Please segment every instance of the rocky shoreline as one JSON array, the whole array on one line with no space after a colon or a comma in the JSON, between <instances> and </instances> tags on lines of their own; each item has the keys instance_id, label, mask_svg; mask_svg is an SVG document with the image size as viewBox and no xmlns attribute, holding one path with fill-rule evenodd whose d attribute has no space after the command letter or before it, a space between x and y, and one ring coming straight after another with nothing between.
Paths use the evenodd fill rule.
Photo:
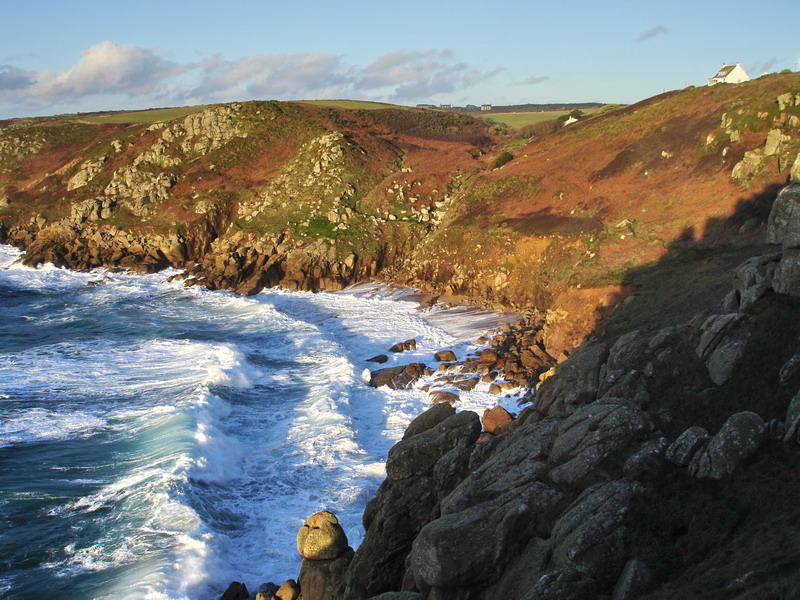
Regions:
<instances>
[{"instance_id":1,"label":"rocky shoreline","mask_svg":"<svg viewBox=\"0 0 800 600\"><path fill-rule=\"evenodd\" d=\"M304 560L297 581L267 586L251 597L241 584L232 584L222 599L387 600L466 600L496 598L667 598L682 589L679 570L669 572L653 558L668 549L646 552L642 537L664 481L681 481L696 493L696 484L725 495L728 488L754 477L753 465L777 452L796 454L800 421L800 321L785 322L800 309L795 257L800 250L799 184L783 189L771 214L767 238L783 250L748 259L730 275L733 286L714 309L653 333L633 330L611 342L590 339L559 365L542 351L542 319L529 319L505 328L480 355L458 365L465 371L502 370L511 381L537 389L534 402L514 418L488 413L456 412L451 400L436 404L415 419L388 455L386 479L364 512L365 541L353 551L334 516L324 512L310 517L298 535L298 550ZM734 566L742 572L712 597L790 597L787 583L798 571L785 568L771 575ZM372 384L407 385L413 376L402 368L390 374L374 371ZM741 540L731 533L719 542L721 552ZM659 536L680 538L688 532L661 532ZM760 386L762 394L741 397ZM690 532L698 515L691 515Z\"/></svg>"}]
</instances>

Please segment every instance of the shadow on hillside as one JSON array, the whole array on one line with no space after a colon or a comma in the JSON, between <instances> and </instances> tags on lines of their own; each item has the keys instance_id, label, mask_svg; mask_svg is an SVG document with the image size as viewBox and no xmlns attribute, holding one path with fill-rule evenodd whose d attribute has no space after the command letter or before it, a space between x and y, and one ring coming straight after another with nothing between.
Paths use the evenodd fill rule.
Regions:
<instances>
[{"instance_id":1,"label":"shadow on hillside","mask_svg":"<svg viewBox=\"0 0 800 600\"><path fill-rule=\"evenodd\" d=\"M795 598L795 583L800 572L800 542L793 533L800 518L800 506L796 501L800 483L800 449L768 435L755 455L738 466L735 475L718 480L692 478L685 469L665 463L641 479L647 488L626 516L628 555L643 561L652 569L654 584L646 599L702 598L712 589L714 598ZM783 366L800 353L800 299L768 292L744 311L750 324L745 353L728 382L715 386L697 352L699 320L681 331L679 341L674 343L668 363L646 377L649 397L644 406L654 423L656 436L664 436L668 445L690 427L703 427L713 436L733 413L754 411L766 422L782 421L799 383L800 371L787 375ZM708 218L701 227L688 227L670 243L666 254L658 262L628 270L622 281L637 288L637 294L621 304L585 341L612 343L622 335L638 329L651 335L664 327L686 325L697 315L723 313L722 300L733 287L734 271L746 259L776 250L765 243L766 221L781 185L769 185L740 199L731 215Z\"/></svg>"}]
</instances>

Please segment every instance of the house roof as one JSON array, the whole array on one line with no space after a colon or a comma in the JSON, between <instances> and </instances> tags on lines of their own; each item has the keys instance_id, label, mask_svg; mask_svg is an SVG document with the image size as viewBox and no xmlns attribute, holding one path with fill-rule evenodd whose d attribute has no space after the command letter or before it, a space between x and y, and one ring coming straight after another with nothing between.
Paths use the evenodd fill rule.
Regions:
<instances>
[{"instance_id":1,"label":"house roof","mask_svg":"<svg viewBox=\"0 0 800 600\"><path fill-rule=\"evenodd\" d=\"M736 68L737 65L724 65L717 73L713 78L723 78L727 76L732 71Z\"/></svg>"}]
</instances>

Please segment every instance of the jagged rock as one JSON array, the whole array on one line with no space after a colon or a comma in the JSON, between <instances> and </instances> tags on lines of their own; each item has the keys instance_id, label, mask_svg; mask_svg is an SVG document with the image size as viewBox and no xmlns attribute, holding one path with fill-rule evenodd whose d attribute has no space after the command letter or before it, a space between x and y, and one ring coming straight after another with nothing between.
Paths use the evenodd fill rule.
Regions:
<instances>
[{"instance_id":1,"label":"jagged rock","mask_svg":"<svg viewBox=\"0 0 800 600\"><path fill-rule=\"evenodd\" d=\"M781 245L785 248L800 248L800 183L786 185L779 193L773 205L768 219L766 239L767 243Z\"/></svg>"},{"instance_id":2,"label":"jagged rock","mask_svg":"<svg viewBox=\"0 0 800 600\"><path fill-rule=\"evenodd\" d=\"M458 394L452 392L444 391L434 391L429 394L428 398L431 403L435 404L439 404L446 403L452 405L459 401L460 398Z\"/></svg>"},{"instance_id":3,"label":"jagged rock","mask_svg":"<svg viewBox=\"0 0 800 600\"><path fill-rule=\"evenodd\" d=\"M390 352L397 353L408 351L416 350L416 340L410 339L403 342L399 342L393 345L389 350Z\"/></svg>"},{"instance_id":4,"label":"jagged rock","mask_svg":"<svg viewBox=\"0 0 800 600\"><path fill-rule=\"evenodd\" d=\"M220 600L248 600L249 596L247 589L244 583L233 581L220 598Z\"/></svg>"},{"instance_id":5,"label":"jagged rock","mask_svg":"<svg viewBox=\"0 0 800 600\"><path fill-rule=\"evenodd\" d=\"M694 477L720 479L733 473L738 464L752 455L758 448L764 438L765 426L760 416L752 412L747 411L733 414L723 425L719 432L711 438L708 444L694 455L689 466L689 473Z\"/></svg>"},{"instance_id":6,"label":"jagged rock","mask_svg":"<svg viewBox=\"0 0 800 600\"><path fill-rule=\"evenodd\" d=\"M255 600L275 600L275 594L278 590L278 586L272 582L268 582L262 585L261 585L255 596Z\"/></svg>"},{"instance_id":7,"label":"jagged rock","mask_svg":"<svg viewBox=\"0 0 800 600\"><path fill-rule=\"evenodd\" d=\"M624 538L624 521L625 515L634 497L644 490L638 482L610 481L585 489L553 526L554 553L553 559L557 568L575 570L591 577L603 588L609 588L616 582L625 563Z\"/></svg>"},{"instance_id":8,"label":"jagged rock","mask_svg":"<svg viewBox=\"0 0 800 600\"><path fill-rule=\"evenodd\" d=\"M700 327L701 336L696 350L697 356L704 359L708 357L719 344L727 337L729 332L734 329L743 321L748 317L743 313L731 313L722 315L716 314L708 316Z\"/></svg>"},{"instance_id":9,"label":"jagged rock","mask_svg":"<svg viewBox=\"0 0 800 600\"><path fill-rule=\"evenodd\" d=\"M365 360L367 360L367 362L373 362L377 363L382 364L386 363L388 360L388 356L384 354L380 354L375 356Z\"/></svg>"},{"instance_id":10,"label":"jagged rock","mask_svg":"<svg viewBox=\"0 0 800 600\"><path fill-rule=\"evenodd\" d=\"M439 362L451 362L456 360L456 356L455 353L449 350L442 350L444 351L439 351L434 354L434 359Z\"/></svg>"},{"instance_id":11,"label":"jagged rock","mask_svg":"<svg viewBox=\"0 0 800 600\"><path fill-rule=\"evenodd\" d=\"M610 398L601 400L578 409L561 424L549 458L551 464L556 465L550 472L550 478L557 483L573 485L582 481L588 476L603 476L603 472L598 469L607 458L643 436L653 427L645 412L623 400Z\"/></svg>"},{"instance_id":12,"label":"jagged rock","mask_svg":"<svg viewBox=\"0 0 800 600\"><path fill-rule=\"evenodd\" d=\"M457 413L451 404L437 404L422 413L412 420L406 429L402 439L405 440L430 429Z\"/></svg>"},{"instance_id":13,"label":"jagged rock","mask_svg":"<svg viewBox=\"0 0 800 600\"><path fill-rule=\"evenodd\" d=\"M711 438L707 431L703 428L698 426L693 426L684 431L667 449L665 457L670 462L677 466L684 467L688 466L696 453L707 445Z\"/></svg>"},{"instance_id":14,"label":"jagged rock","mask_svg":"<svg viewBox=\"0 0 800 600\"><path fill-rule=\"evenodd\" d=\"M740 182L745 182L760 173L763 168L764 157L763 150L759 148L755 150L745 152L743 159L734 166L731 173L732 178Z\"/></svg>"},{"instance_id":15,"label":"jagged rock","mask_svg":"<svg viewBox=\"0 0 800 600\"><path fill-rule=\"evenodd\" d=\"M554 600L558 599L581 600L596 600L597 594L595 581L590 577L577 571L569 569L555 569L542 576L526 596L524 600Z\"/></svg>"},{"instance_id":16,"label":"jagged rock","mask_svg":"<svg viewBox=\"0 0 800 600\"><path fill-rule=\"evenodd\" d=\"M426 587L445 588L465 587L478 584L492 579L495 572L507 560L519 543L526 543L533 536L549 529L548 520L554 516L554 507L559 506L562 498L560 493L543 485L527 488L521 495L510 493L491 501L476 505L462 511L445 515L427 524L415 539L408 563L418 588L422 590Z\"/></svg>"},{"instance_id":17,"label":"jagged rock","mask_svg":"<svg viewBox=\"0 0 800 600\"><path fill-rule=\"evenodd\" d=\"M779 374L779 385L784 388L796 389L800 388L800 354L796 354L787 360L781 367Z\"/></svg>"},{"instance_id":18,"label":"jagged rock","mask_svg":"<svg viewBox=\"0 0 800 600\"><path fill-rule=\"evenodd\" d=\"M500 406L496 406L491 409L486 409L481 419L485 433L502 434L506 432L514 417L506 410Z\"/></svg>"},{"instance_id":19,"label":"jagged rock","mask_svg":"<svg viewBox=\"0 0 800 600\"><path fill-rule=\"evenodd\" d=\"M408 478L426 472L432 472L436 462L462 438L467 440L469 444L474 443L481 431L480 421L477 414L471 411L464 411L455 414L427 430L418 434L402 440L393 446L389 452L386 464L387 475L396 480Z\"/></svg>"},{"instance_id":20,"label":"jagged rock","mask_svg":"<svg viewBox=\"0 0 800 600\"><path fill-rule=\"evenodd\" d=\"M791 137L784 135L780 129L773 129L768 132L764 150L764 156L772 156L778 154L781 150L782 143L791 139Z\"/></svg>"},{"instance_id":21,"label":"jagged rock","mask_svg":"<svg viewBox=\"0 0 800 600\"><path fill-rule=\"evenodd\" d=\"M410 363L410 364L402 366L384 368L371 372L370 376L369 385L373 387L387 386L393 389L402 389L410 387L426 372L427 366L422 363Z\"/></svg>"},{"instance_id":22,"label":"jagged rock","mask_svg":"<svg viewBox=\"0 0 800 600\"><path fill-rule=\"evenodd\" d=\"M514 433L496 445L488 458L471 457L473 472L448 496L442 500L441 511L443 515L461 511L471 506L498 498L509 491L521 495L523 489L539 484L538 478L546 472L547 466L546 460L555 439L558 427L562 421L560 418L552 418L518 428ZM480 444L472 453L481 453Z\"/></svg>"},{"instance_id":23,"label":"jagged rock","mask_svg":"<svg viewBox=\"0 0 800 600\"><path fill-rule=\"evenodd\" d=\"M314 514L308 518L298 532L297 537L297 544L298 552L305 558L311 560L327 560L334 559L341 555L348 547L348 541L346 535L334 514L326 511L322 511Z\"/></svg>"},{"instance_id":24,"label":"jagged rock","mask_svg":"<svg viewBox=\"0 0 800 600\"><path fill-rule=\"evenodd\" d=\"M448 479L463 469L457 463L462 453L449 453L452 449L463 444L467 449L480 435L480 424L477 414L467 411L453 414L455 409L444 403L433 407L413 421L403 440L390 450L387 462L387 476L374 499L369 502L364 513L365 537L348 569L343 597L348 599L367 598L376 594L401 588L406 568L406 558L411 550L412 543L422 527L439 516L439 500L435 488L436 475L452 484ZM437 463L441 459L448 463L436 472Z\"/></svg>"},{"instance_id":25,"label":"jagged rock","mask_svg":"<svg viewBox=\"0 0 800 600\"><path fill-rule=\"evenodd\" d=\"M615 586L612 596L612 600L636 600L642 596L651 587L653 580L652 572L647 565L643 561L636 559L631 559L625 566Z\"/></svg>"},{"instance_id":26,"label":"jagged rock","mask_svg":"<svg viewBox=\"0 0 800 600\"><path fill-rule=\"evenodd\" d=\"M782 253L778 252L751 258L744 262L736 269L734 279L734 288L739 294L739 308L726 312L738 312L744 310L760 298L771 288L774 274Z\"/></svg>"},{"instance_id":27,"label":"jagged rock","mask_svg":"<svg viewBox=\"0 0 800 600\"><path fill-rule=\"evenodd\" d=\"M558 376L549 378L542 383L537 392L537 400L536 407L539 412L546 415L554 415L561 412L569 412L584 404L594 400L598 392L601 367L605 364L609 351L605 344L598 343L589 346L577 352L571 357L557 367L556 372Z\"/></svg>"},{"instance_id":28,"label":"jagged rock","mask_svg":"<svg viewBox=\"0 0 800 600\"><path fill-rule=\"evenodd\" d=\"M102 170L102 166L106 161L109 156L105 155L93 160L89 160L84 162L77 173L68 181L67 188L70 191L86 185Z\"/></svg>"}]
</instances>

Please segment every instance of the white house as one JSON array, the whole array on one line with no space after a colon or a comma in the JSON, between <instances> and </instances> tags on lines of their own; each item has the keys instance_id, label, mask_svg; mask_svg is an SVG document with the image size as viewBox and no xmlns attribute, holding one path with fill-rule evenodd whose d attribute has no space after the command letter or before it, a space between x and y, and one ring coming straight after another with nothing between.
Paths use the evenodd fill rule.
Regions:
<instances>
[{"instance_id":1,"label":"white house","mask_svg":"<svg viewBox=\"0 0 800 600\"><path fill-rule=\"evenodd\" d=\"M716 75L708 80L708 86L720 83L731 83L735 84L751 80L748 75L738 62L734 65L723 64L722 68L718 71Z\"/></svg>"}]
</instances>

